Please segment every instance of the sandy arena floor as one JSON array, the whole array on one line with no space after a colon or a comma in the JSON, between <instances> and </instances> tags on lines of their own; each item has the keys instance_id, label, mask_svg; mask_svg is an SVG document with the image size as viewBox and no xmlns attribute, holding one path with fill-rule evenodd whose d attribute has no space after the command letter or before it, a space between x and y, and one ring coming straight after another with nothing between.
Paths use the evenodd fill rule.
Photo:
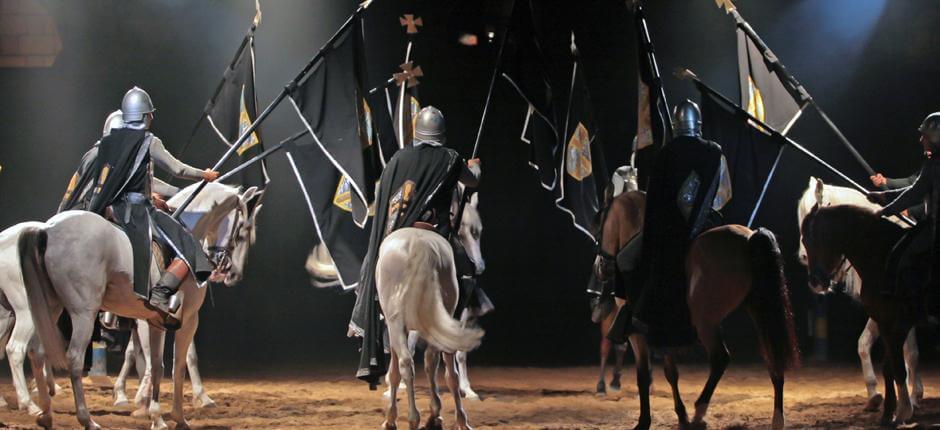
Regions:
<instances>
[{"instance_id":1,"label":"sandy arena floor","mask_svg":"<svg viewBox=\"0 0 940 430\"><path fill-rule=\"evenodd\" d=\"M294 379L283 375L271 377L208 378L205 385L218 405L215 409L192 409L188 383L186 387L186 414L192 427L198 429L377 429L383 420L383 404L379 392L370 392L364 384L340 372L311 373ZM466 403L471 422L477 429L497 428L514 429L610 429L631 428L636 418L638 405L632 374L624 378L624 390L600 398L593 395L596 368L471 368L475 388L484 401ZM787 380L785 405L789 428L877 428L878 413L863 412L865 393L860 374L853 366L840 367L807 367L791 375ZM764 369L756 366L736 366L732 365L718 389L709 412L709 428L768 428L772 409L772 388ZM111 406L111 390L93 388L87 394L94 419L105 428L149 429L147 419L132 417L130 410ZM654 428L675 428L677 423L665 382L657 365L653 404ZM940 399L935 398L934 387L940 387L940 373L928 371L923 375L928 397L914 419L926 424L940 422ZM706 375L704 367L687 365L682 371L681 387L689 412ZM60 381L67 386L54 400L57 428L73 428L77 426L71 394L66 381ZM4 410L0 412L0 428L32 428L33 419L23 412ZM426 418L428 403L426 381L421 380L418 405ZM449 395L444 395L446 429L453 424L452 403ZM0 391L9 403L16 402L9 381L3 378ZM407 406L400 401L399 428L407 428ZM170 410L170 398L162 402L165 414ZM169 383L164 385L164 393L172 391Z\"/></svg>"}]
</instances>

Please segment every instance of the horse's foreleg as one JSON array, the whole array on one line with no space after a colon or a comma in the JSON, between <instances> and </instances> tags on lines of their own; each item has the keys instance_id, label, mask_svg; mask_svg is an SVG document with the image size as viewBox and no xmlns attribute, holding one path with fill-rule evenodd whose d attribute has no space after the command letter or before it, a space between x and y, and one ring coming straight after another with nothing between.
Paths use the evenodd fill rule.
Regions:
<instances>
[{"instance_id":1,"label":"horse's foreleg","mask_svg":"<svg viewBox=\"0 0 940 430\"><path fill-rule=\"evenodd\" d=\"M171 415L171 419L177 423L176 429L188 429L189 426L185 419L183 411L183 392L186 375L187 365L187 358L198 323L198 315L196 315L190 320L185 322L175 334L174 344L173 365L173 381L174 389L173 406Z\"/></svg>"},{"instance_id":2,"label":"horse's foreleg","mask_svg":"<svg viewBox=\"0 0 940 430\"><path fill-rule=\"evenodd\" d=\"M18 407L19 410L27 410L31 415L38 416L41 412L40 408L33 403L31 399L30 392L24 372L24 364L28 348L35 331L32 319L28 312L22 312L15 317L16 321L9 339L6 345L6 351L15 390L17 395ZM37 381L37 387L42 387Z\"/></svg>"},{"instance_id":3,"label":"horse's foreleg","mask_svg":"<svg viewBox=\"0 0 940 430\"><path fill-rule=\"evenodd\" d=\"M650 385L652 380L651 373L650 355L647 346L645 336L638 334L634 334L629 337L635 356L637 379L637 386L640 403L640 414L635 430L645 430L650 428L651 424L650 399Z\"/></svg>"},{"instance_id":4,"label":"horse's foreleg","mask_svg":"<svg viewBox=\"0 0 940 430\"><path fill-rule=\"evenodd\" d=\"M129 405L129 401L126 395L126 380L129 375L131 370L135 363L138 349L135 344L139 344L139 338L137 335L137 330L133 328L125 350L124 359L121 369L114 383L113 394L114 406L122 407Z\"/></svg>"},{"instance_id":5,"label":"horse's foreleg","mask_svg":"<svg viewBox=\"0 0 940 430\"><path fill-rule=\"evenodd\" d=\"M443 355L445 366L445 379L454 399L456 420L454 428L458 430L471 430L466 412L462 405L462 401L459 393L458 370L455 364L454 354L444 353Z\"/></svg>"},{"instance_id":6,"label":"horse's foreleg","mask_svg":"<svg viewBox=\"0 0 940 430\"><path fill-rule=\"evenodd\" d=\"M892 424L894 412L897 405L897 401L891 367L887 359L882 367L884 381L885 383L885 400L883 404L883 411L881 419L881 424L886 426Z\"/></svg>"},{"instance_id":7,"label":"horse's foreleg","mask_svg":"<svg viewBox=\"0 0 940 430\"><path fill-rule=\"evenodd\" d=\"M135 332L137 336L137 355L135 361L140 379L140 383L134 401L140 408L131 415L136 416L146 416L149 403L152 380L151 357L150 328L148 322L144 320L137 320ZM143 372L140 371L143 367Z\"/></svg>"},{"instance_id":8,"label":"horse's foreleg","mask_svg":"<svg viewBox=\"0 0 940 430\"><path fill-rule=\"evenodd\" d=\"M424 360L424 365L429 384L430 398L430 415L427 420L425 425L425 429L430 430L443 429L443 421L440 416L442 405L437 383L437 376L441 353L432 346L428 345L425 351Z\"/></svg>"},{"instance_id":9,"label":"horse's foreleg","mask_svg":"<svg viewBox=\"0 0 940 430\"><path fill-rule=\"evenodd\" d=\"M679 422L680 428L689 428L689 422L686 410L679 391L679 378L678 369L672 354L666 354L664 361L664 374L672 389L674 404L674 408Z\"/></svg>"},{"instance_id":10,"label":"horse's foreleg","mask_svg":"<svg viewBox=\"0 0 940 430\"><path fill-rule=\"evenodd\" d=\"M458 372L460 383L461 396L469 400L476 401L480 400L479 395L472 389L469 378L467 359L468 352L464 351L457 351L455 355L458 366ZM462 326L466 326L470 321L471 317L469 312L466 309L461 316L461 320Z\"/></svg>"},{"instance_id":11,"label":"horse's foreleg","mask_svg":"<svg viewBox=\"0 0 940 430\"><path fill-rule=\"evenodd\" d=\"M615 391L619 391L621 388L621 376L624 358L627 346L623 344L618 345L614 344L613 347L615 354L615 362L612 377L610 384L610 388Z\"/></svg>"},{"instance_id":12,"label":"horse's foreleg","mask_svg":"<svg viewBox=\"0 0 940 430\"><path fill-rule=\"evenodd\" d=\"M168 428L162 417L160 401L160 386L164 371L163 358L165 335L165 331L148 326L149 331L150 349L150 394L148 412L151 419L151 430L162 430Z\"/></svg>"},{"instance_id":13,"label":"horse's foreleg","mask_svg":"<svg viewBox=\"0 0 940 430\"><path fill-rule=\"evenodd\" d=\"M727 367L730 361L730 355L724 342L722 333L719 327L704 327L698 327L698 335L708 354L709 360L709 376L703 389L695 404L695 414L693 420L694 423L703 423L713 394Z\"/></svg>"},{"instance_id":14,"label":"horse's foreleg","mask_svg":"<svg viewBox=\"0 0 940 430\"><path fill-rule=\"evenodd\" d=\"M875 321L869 318L863 331L858 340L858 353L867 390L868 400L864 410L867 411L877 411L883 401L883 395L877 391L877 386L878 382L875 373L870 353L874 343L877 339L879 335L877 324Z\"/></svg>"},{"instance_id":15,"label":"horse's foreleg","mask_svg":"<svg viewBox=\"0 0 940 430\"><path fill-rule=\"evenodd\" d=\"M903 347L903 339L906 337L908 330L900 333L881 333L890 349L888 354L889 358L888 363L891 367L892 376L897 387L897 408L895 412L895 422L901 424L906 422L913 416L913 409L907 384L907 377L904 360Z\"/></svg>"},{"instance_id":16,"label":"horse's foreleg","mask_svg":"<svg viewBox=\"0 0 940 430\"><path fill-rule=\"evenodd\" d=\"M83 373L85 353L91 339L96 315L96 311L82 313L76 312L70 312L72 327L72 334L67 353L70 369L70 376L76 409L76 418L85 429L101 429L92 419L86 404L82 379Z\"/></svg>"},{"instance_id":17,"label":"horse's foreleg","mask_svg":"<svg viewBox=\"0 0 940 430\"><path fill-rule=\"evenodd\" d=\"M906 367L908 374L908 385L912 390L911 398L913 407L918 408L924 397L924 387L920 377L919 366L919 351L917 343L916 328L912 327L909 332L905 340L904 347L904 355Z\"/></svg>"},{"instance_id":18,"label":"horse's foreleg","mask_svg":"<svg viewBox=\"0 0 940 430\"><path fill-rule=\"evenodd\" d=\"M198 367L198 357L196 351L195 343L191 341L186 360L188 372L193 392L193 403L195 408L212 408L216 407L216 403L209 397L204 387Z\"/></svg>"}]
</instances>

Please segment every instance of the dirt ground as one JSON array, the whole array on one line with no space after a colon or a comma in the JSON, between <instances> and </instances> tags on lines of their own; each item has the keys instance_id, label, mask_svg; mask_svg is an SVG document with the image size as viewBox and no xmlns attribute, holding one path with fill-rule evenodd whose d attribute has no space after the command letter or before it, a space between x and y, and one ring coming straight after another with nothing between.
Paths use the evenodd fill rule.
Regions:
<instances>
[{"instance_id":1,"label":"dirt ground","mask_svg":"<svg viewBox=\"0 0 940 430\"><path fill-rule=\"evenodd\" d=\"M383 420L381 392L368 391L366 386L343 372L312 372L294 377L288 375L229 378L207 378L206 385L218 408L193 410L187 382L185 411L191 427L200 429L377 429ZM479 429L611 429L630 428L636 422L638 405L632 368L628 368L623 381L623 391L597 398L593 393L596 375L596 368L471 368L472 384L484 400L465 403L472 425ZM853 365L839 367L808 366L787 376L785 405L789 428L877 428L878 413L864 412L865 392L860 373ZM766 372L760 366L736 366L732 365L717 389L709 413L709 428L768 428L772 411L772 388ZM88 397L94 419L105 428L147 429L150 423L144 418L131 417L131 409L111 407L111 389L91 388ZM677 423L668 389L658 365L652 402L654 428L675 428ZM924 377L928 397L914 418L923 424L940 422L940 399L934 398L932 388L940 386L940 373L926 370ZM707 375L706 369L700 366L685 366L681 371L681 390L691 414L694 400ZM77 427L71 395L67 381L60 381L66 389L54 399L57 429ZM31 428L34 420L24 412L1 410L0 428ZM418 401L424 418L428 409L427 382L421 379ZM445 429L453 425L453 407L450 394L444 394ZM16 402L8 379L1 379L0 392L10 404ZM399 394L401 415L399 428L407 428L405 397ZM162 403L165 414L170 410L170 399L165 397ZM164 383L164 393L171 392L171 385Z\"/></svg>"}]
</instances>

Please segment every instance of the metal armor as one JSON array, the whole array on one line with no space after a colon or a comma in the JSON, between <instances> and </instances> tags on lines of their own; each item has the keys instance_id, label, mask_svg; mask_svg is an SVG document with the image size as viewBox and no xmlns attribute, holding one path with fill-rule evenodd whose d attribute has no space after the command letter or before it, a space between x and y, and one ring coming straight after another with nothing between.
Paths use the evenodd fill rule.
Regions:
<instances>
[{"instance_id":1,"label":"metal armor","mask_svg":"<svg viewBox=\"0 0 940 430\"><path fill-rule=\"evenodd\" d=\"M149 94L141 88L135 86L126 93L122 101L121 109L125 123L129 123L142 122L146 114L154 112L155 109Z\"/></svg>"},{"instance_id":2,"label":"metal armor","mask_svg":"<svg viewBox=\"0 0 940 430\"><path fill-rule=\"evenodd\" d=\"M415 138L416 144L424 142L443 144L445 141L445 127L444 116L440 110L432 106L427 106L418 113L415 126Z\"/></svg>"},{"instance_id":3,"label":"metal armor","mask_svg":"<svg viewBox=\"0 0 940 430\"><path fill-rule=\"evenodd\" d=\"M117 128L124 128L123 114L121 110L116 110L110 114L105 121L102 136L106 136L110 134L111 130Z\"/></svg>"},{"instance_id":4,"label":"metal armor","mask_svg":"<svg viewBox=\"0 0 940 430\"><path fill-rule=\"evenodd\" d=\"M940 146L940 112L935 112L928 115L923 121L918 130L927 140L930 145L934 147Z\"/></svg>"},{"instance_id":5,"label":"metal armor","mask_svg":"<svg viewBox=\"0 0 940 430\"><path fill-rule=\"evenodd\" d=\"M675 107L674 112L674 131L677 136L701 137L701 113L697 104L687 99Z\"/></svg>"}]
</instances>

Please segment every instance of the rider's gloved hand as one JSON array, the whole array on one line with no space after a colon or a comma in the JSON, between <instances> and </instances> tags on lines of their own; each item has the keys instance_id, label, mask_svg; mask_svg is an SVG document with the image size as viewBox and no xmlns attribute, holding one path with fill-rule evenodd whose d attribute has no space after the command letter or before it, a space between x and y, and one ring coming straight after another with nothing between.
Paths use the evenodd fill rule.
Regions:
<instances>
[{"instance_id":1,"label":"rider's gloved hand","mask_svg":"<svg viewBox=\"0 0 940 430\"><path fill-rule=\"evenodd\" d=\"M203 172L203 179L208 182L210 182L214 181L219 177L219 173L211 169L205 169Z\"/></svg>"}]
</instances>

